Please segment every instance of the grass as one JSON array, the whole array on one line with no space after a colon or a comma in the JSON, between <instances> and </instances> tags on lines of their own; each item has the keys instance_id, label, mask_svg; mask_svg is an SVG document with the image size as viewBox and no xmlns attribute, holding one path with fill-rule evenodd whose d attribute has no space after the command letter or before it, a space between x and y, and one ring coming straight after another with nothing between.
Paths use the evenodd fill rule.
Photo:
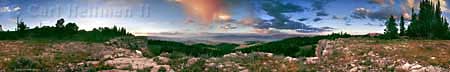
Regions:
<instances>
[{"instance_id":1,"label":"grass","mask_svg":"<svg viewBox=\"0 0 450 72\"><path fill-rule=\"evenodd\" d=\"M373 64L371 60L369 59L365 60L360 63L360 65L371 66Z\"/></svg>"},{"instance_id":2,"label":"grass","mask_svg":"<svg viewBox=\"0 0 450 72\"><path fill-rule=\"evenodd\" d=\"M8 63L8 70L11 71L43 71L42 68L44 68L41 64L40 62L30 59L32 58L23 57L19 57L17 58L12 61Z\"/></svg>"},{"instance_id":3,"label":"grass","mask_svg":"<svg viewBox=\"0 0 450 72\"><path fill-rule=\"evenodd\" d=\"M0 49L3 51L0 51L0 57L2 57L2 59L6 58L13 59L9 61L0 61L0 67L12 66L9 62L10 62L17 58L21 58L23 57L33 61L34 62L39 63L40 68L42 68L42 70L51 71L56 71L56 67L61 63L65 64L72 63L78 63L84 61L90 60L90 55L91 55L96 52L97 52L103 48L102 46L103 44L94 43L78 42L62 42L58 43L54 42L45 43L34 41L36 42L28 41L18 41L20 42L12 41L0 41L0 44L4 44L5 45L0 45Z\"/></svg>"},{"instance_id":4,"label":"grass","mask_svg":"<svg viewBox=\"0 0 450 72\"><path fill-rule=\"evenodd\" d=\"M331 55L330 58L335 58L346 57L342 59L351 58L354 60L365 60L367 57L361 55L369 54L367 53L372 52L377 56L391 58L395 60L399 59L407 61L416 62L416 60L419 64L424 65L429 65L438 66L442 67L447 68L449 64L448 62L450 57L450 54L447 53L450 52L450 48L448 48L450 45L450 41L446 40L410 40L404 39L388 40L365 38L351 38L347 39L343 39L343 43L338 43L340 44L334 47L342 47L349 48L349 52L357 54L355 56L348 54L343 55L335 56L336 54ZM330 59L332 60L336 60L336 62L347 62L347 60L342 60ZM363 65L368 65L371 63L364 63L364 62L360 64ZM332 52L335 53L337 52ZM336 63L331 63L334 64Z\"/></svg>"},{"instance_id":5,"label":"grass","mask_svg":"<svg viewBox=\"0 0 450 72\"><path fill-rule=\"evenodd\" d=\"M100 64L100 66L95 67L91 67L86 71L89 72L95 72L103 70L109 70L114 69L114 67L103 65L105 64Z\"/></svg>"}]
</instances>

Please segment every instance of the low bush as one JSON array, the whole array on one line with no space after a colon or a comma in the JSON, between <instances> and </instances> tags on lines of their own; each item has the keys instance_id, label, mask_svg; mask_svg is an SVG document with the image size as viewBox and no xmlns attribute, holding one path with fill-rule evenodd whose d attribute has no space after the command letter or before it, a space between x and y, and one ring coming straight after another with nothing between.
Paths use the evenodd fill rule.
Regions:
<instances>
[{"instance_id":1,"label":"low bush","mask_svg":"<svg viewBox=\"0 0 450 72\"><path fill-rule=\"evenodd\" d=\"M42 68L45 68L37 61L35 61L29 58L23 57L19 57L15 59L8 64L8 67L9 71L20 71L24 72L23 71L27 72L34 71L34 72L37 71L43 71Z\"/></svg>"}]
</instances>

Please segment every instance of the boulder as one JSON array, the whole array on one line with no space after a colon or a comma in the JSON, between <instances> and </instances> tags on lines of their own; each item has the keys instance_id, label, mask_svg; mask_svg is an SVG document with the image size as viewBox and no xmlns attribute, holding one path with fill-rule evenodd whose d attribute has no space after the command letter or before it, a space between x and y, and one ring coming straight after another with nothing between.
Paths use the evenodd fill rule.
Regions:
<instances>
[{"instance_id":1,"label":"boulder","mask_svg":"<svg viewBox=\"0 0 450 72\"><path fill-rule=\"evenodd\" d=\"M105 61L104 65L105 63L107 66L111 66L119 69L129 68L135 70L147 68L155 66L157 66L157 63L152 60L153 59L143 58L116 58L116 59Z\"/></svg>"}]
</instances>

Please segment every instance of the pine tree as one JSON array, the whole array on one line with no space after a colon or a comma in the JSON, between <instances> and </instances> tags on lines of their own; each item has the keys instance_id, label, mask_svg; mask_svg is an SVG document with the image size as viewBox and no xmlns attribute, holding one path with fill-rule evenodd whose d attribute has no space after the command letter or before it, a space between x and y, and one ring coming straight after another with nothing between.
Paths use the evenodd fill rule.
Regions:
<instances>
[{"instance_id":1,"label":"pine tree","mask_svg":"<svg viewBox=\"0 0 450 72\"><path fill-rule=\"evenodd\" d=\"M443 22L444 20L444 27L443 25L444 29L442 29L446 31L447 32L443 34L445 34L443 38L446 39L450 39L450 33L448 25L449 27L449 22L448 24L447 19L444 18Z\"/></svg>"},{"instance_id":2,"label":"pine tree","mask_svg":"<svg viewBox=\"0 0 450 72\"><path fill-rule=\"evenodd\" d=\"M444 29L442 29L448 32L446 33L450 32L449 29L450 31L449 27L449 23L448 23L446 18L443 18L444 23L443 26Z\"/></svg>"},{"instance_id":3,"label":"pine tree","mask_svg":"<svg viewBox=\"0 0 450 72\"><path fill-rule=\"evenodd\" d=\"M28 29L28 28L24 22L20 22L18 23L17 24L17 31L24 31Z\"/></svg>"},{"instance_id":4,"label":"pine tree","mask_svg":"<svg viewBox=\"0 0 450 72\"><path fill-rule=\"evenodd\" d=\"M405 34L405 23L403 15L402 15L400 19L400 36L404 36Z\"/></svg>"},{"instance_id":5,"label":"pine tree","mask_svg":"<svg viewBox=\"0 0 450 72\"><path fill-rule=\"evenodd\" d=\"M63 28L64 26L65 20L64 19L60 19L56 21L58 22L54 25L58 28Z\"/></svg>"},{"instance_id":6,"label":"pine tree","mask_svg":"<svg viewBox=\"0 0 450 72\"><path fill-rule=\"evenodd\" d=\"M16 30L20 32L22 32L28 29L28 28L24 22L18 17L17 17L16 21L17 25L17 29Z\"/></svg>"},{"instance_id":7,"label":"pine tree","mask_svg":"<svg viewBox=\"0 0 450 72\"><path fill-rule=\"evenodd\" d=\"M433 18L434 14L433 16L434 10L432 9L434 9L433 5L430 0L426 0L422 1L420 5L420 9L417 22L418 26L417 33L419 37L424 37L429 38L431 37L431 33L430 32L432 28L430 27L432 27L430 23L433 23Z\"/></svg>"},{"instance_id":8,"label":"pine tree","mask_svg":"<svg viewBox=\"0 0 450 72\"><path fill-rule=\"evenodd\" d=\"M77 23L68 23L67 26L66 24L64 28L68 31L78 31L78 27L79 28L76 24Z\"/></svg>"},{"instance_id":9,"label":"pine tree","mask_svg":"<svg viewBox=\"0 0 450 72\"><path fill-rule=\"evenodd\" d=\"M441 16L442 12L441 13L440 2L434 4L429 0L423 0L420 4L420 10L416 18L416 15L413 10L412 14L412 18L410 26L409 26L407 31L407 35L411 37L419 37L431 39L442 39L447 37L448 35L448 25L446 19Z\"/></svg>"},{"instance_id":10,"label":"pine tree","mask_svg":"<svg viewBox=\"0 0 450 72\"><path fill-rule=\"evenodd\" d=\"M434 30L432 35L435 36L432 38L437 39L443 39L447 37L448 29L448 25L446 23L445 17L444 19L441 15L442 14L440 6L441 5L439 0L437 4L435 7L436 11L435 9L435 13L434 20L435 20L433 24L433 29L434 27L433 31Z\"/></svg>"},{"instance_id":11,"label":"pine tree","mask_svg":"<svg viewBox=\"0 0 450 72\"><path fill-rule=\"evenodd\" d=\"M409 25L407 30L406 31L407 35L413 37L414 37L418 36L417 31L418 27L417 22L417 16L414 9L413 8L411 12L412 14L411 19L410 23L411 21L410 25Z\"/></svg>"},{"instance_id":12,"label":"pine tree","mask_svg":"<svg viewBox=\"0 0 450 72\"><path fill-rule=\"evenodd\" d=\"M393 16L391 16L387 21L386 23L386 27L384 35L384 38L389 39L394 39L399 38L398 30L396 22Z\"/></svg>"},{"instance_id":13,"label":"pine tree","mask_svg":"<svg viewBox=\"0 0 450 72\"><path fill-rule=\"evenodd\" d=\"M2 32L3 31L2 26L1 24L0 26L0 32Z\"/></svg>"}]
</instances>

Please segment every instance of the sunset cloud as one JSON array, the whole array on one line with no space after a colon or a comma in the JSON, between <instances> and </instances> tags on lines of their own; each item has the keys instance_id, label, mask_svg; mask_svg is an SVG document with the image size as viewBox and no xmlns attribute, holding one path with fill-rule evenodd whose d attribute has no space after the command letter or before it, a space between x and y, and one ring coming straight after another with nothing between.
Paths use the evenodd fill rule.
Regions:
<instances>
[{"instance_id":1,"label":"sunset cloud","mask_svg":"<svg viewBox=\"0 0 450 72\"><path fill-rule=\"evenodd\" d=\"M223 1L224 0L175 0L175 2L180 3L183 7L188 15L204 24L211 24L213 21L218 20L227 20L231 18L231 16L228 12L228 10Z\"/></svg>"}]
</instances>

